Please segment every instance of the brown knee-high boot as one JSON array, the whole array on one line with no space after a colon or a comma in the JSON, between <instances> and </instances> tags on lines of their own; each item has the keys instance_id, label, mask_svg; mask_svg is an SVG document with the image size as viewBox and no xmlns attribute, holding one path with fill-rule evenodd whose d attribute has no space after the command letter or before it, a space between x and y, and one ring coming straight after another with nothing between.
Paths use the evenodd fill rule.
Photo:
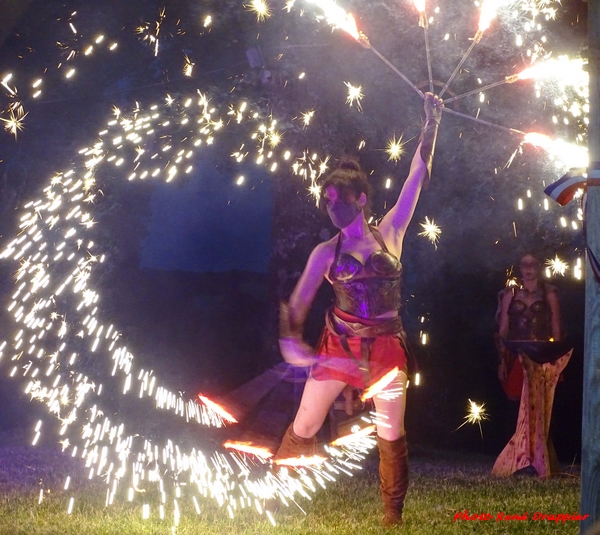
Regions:
<instances>
[{"instance_id":1,"label":"brown knee-high boot","mask_svg":"<svg viewBox=\"0 0 600 535\"><path fill-rule=\"evenodd\" d=\"M311 458L311 459L318 455L317 441L316 436L309 438L304 438L297 435L293 429L293 421L288 428L283 438L279 448L274 458L274 462L277 464L294 459L299 459L300 457Z\"/></svg>"},{"instance_id":2,"label":"brown knee-high boot","mask_svg":"<svg viewBox=\"0 0 600 535\"><path fill-rule=\"evenodd\" d=\"M388 441L377 436L377 440L380 457L379 469L380 479L380 488L381 496L384 506L384 515L383 522L384 526L392 526L402 523L402 512L409 481L408 474L408 456L406 435L403 436L393 441Z\"/></svg>"}]
</instances>

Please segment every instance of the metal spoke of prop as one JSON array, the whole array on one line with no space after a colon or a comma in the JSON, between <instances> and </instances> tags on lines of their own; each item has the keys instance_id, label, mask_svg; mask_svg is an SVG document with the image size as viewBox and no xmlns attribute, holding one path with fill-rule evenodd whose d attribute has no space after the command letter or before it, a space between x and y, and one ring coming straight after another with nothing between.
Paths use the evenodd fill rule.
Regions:
<instances>
[{"instance_id":1,"label":"metal spoke of prop","mask_svg":"<svg viewBox=\"0 0 600 535\"><path fill-rule=\"evenodd\" d=\"M503 126L471 116L448 108L443 108L442 112L446 112L478 123L505 131L513 135L519 135L523 136L527 134L520 130Z\"/></svg>"},{"instance_id":2,"label":"metal spoke of prop","mask_svg":"<svg viewBox=\"0 0 600 535\"><path fill-rule=\"evenodd\" d=\"M439 97L441 98L453 80L468 57L475 46L481 39L484 32L478 31L475 35L472 42L470 46L463 56L459 63L450 77L440 92Z\"/></svg>"},{"instance_id":3,"label":"metal spoke of prop","mask_svg":"<svg viewBox=\"0 0 600 535\"><path fill-rule=\"evenodd\" d=\"M486 90L502 85L507 84L511 84L515 82L519 79L519 74L513 74L515 75L508 76L503 80L498 81L490 84L467 92L460 95L455 96L445 100L444 101L445 104L461 99L476 93L480 93Z\"/></svg>"},{"instance_id":4,"label":"metal spoke of prop","mask_svg":"<svg viewBox=\"0 0 600 535\"><path fill-rule=\"evenodd\" d=\"M365 48L371 50L375 54L387 65L400 77L422 98L424 98L424 93L404 74L396 67L371 44L367 36L361 32L359 35L358 42Z\"/></svg>"},{"instance_id":5,"label":"metal spoke of prop","mask_svg":"<svg viewBox=\"0 0 600 535\"><path fill-rule=\"evenodd\" d=\"M428 21L426 11L426 4L425 0L413 0L414 5L419 13L419 26L423 28L424 32L425 44L426 56L428 73L429 89L432 94L434 90L432 71L430 51L429 44L428 25Z\"/></svg>"},{"instance_id":6,"label":"metal spoke of prop","mask_svg":"<svg viewBox=\"0 0 600 535\"><path fill-rule=\"evenodd\" d=\"M432 66L431 59L429 43L428 28L428 24L427 20L424 15L424 27L423 25L425 41L426 57L428 73L429 84L430 92L433 93L434 91L432 70Z\"/></svg>"}]
</instances>

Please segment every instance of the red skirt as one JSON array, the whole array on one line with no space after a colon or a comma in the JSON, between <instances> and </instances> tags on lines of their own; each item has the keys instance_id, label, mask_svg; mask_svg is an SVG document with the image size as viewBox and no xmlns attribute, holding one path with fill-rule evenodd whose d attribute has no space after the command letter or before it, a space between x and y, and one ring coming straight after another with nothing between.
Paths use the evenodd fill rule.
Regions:
<instances>
[{"instance_id":1,"label":"red skirt","mask_svg":"<svg viewBox=\"0 0 600 535\"><path fill-rule=\"evenodd\" d=\"M364 389L369 386L364 383L363 375L360 370L358 360L347 354L341 343L340 337L332 333L326 326L316 348L318 361L311 369L311 376L316 380L338 380L357 388ZM407 359L405 351L398 336L391 334L376 337L371 345L369 365L371 384L375 383L395 367L406 372L407 364ZM347 341L352 354L359 358L361 354L361 337L347 337Z\"/></svg>"}]
</instances>

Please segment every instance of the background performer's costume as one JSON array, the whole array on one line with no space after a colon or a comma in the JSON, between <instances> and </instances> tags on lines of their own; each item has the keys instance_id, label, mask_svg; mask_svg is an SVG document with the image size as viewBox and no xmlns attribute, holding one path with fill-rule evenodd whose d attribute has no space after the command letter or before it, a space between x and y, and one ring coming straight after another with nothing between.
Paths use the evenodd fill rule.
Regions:
<instances>
[{"instance_id":1,"label":"background performer's costume","mask_svg":"<svg viewBox=\"0 0 600 535\"><path fill-rule=\"evenodd\" d=\"M520 289L509 288L505 290L514 293L508 309L509 327L507 346L511 346L511 341L520 341L513 344L518 353L518 357L523 369L523 385L516 431L496 460L491 473L497 476L509 476L514 473L532 467L541 479L559 471L558 460L549 433L555 389L561 373L568 363L572 350L549 362L539 363L528 356L524 350L518 350L519 342L524 341L544 342L551 340L551 312L546 297L549 292L557 292L557 287L541 283L536 300L529 306L519 298ZM522 347L527 348L527 344L523 342Z\"/></svg>"}]
</instances>

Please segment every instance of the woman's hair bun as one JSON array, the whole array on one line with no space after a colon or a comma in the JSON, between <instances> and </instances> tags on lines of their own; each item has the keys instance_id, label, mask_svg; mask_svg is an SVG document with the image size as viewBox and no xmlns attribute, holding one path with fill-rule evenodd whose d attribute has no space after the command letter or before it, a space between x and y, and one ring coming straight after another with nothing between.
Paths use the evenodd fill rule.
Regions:
<instances>
[{"instance_id":1,"label":"woman's hair bun","mask_svg":"<svg viewBox=\"0 0 600 535\"><path fill-rule=\"evenodd\" d=\"M339 170L340 169L352 170L360 173L362 170L358 160L356 157L347 155L345 155L340 158L339 166Z\"/></svg>"}]
</instances>

